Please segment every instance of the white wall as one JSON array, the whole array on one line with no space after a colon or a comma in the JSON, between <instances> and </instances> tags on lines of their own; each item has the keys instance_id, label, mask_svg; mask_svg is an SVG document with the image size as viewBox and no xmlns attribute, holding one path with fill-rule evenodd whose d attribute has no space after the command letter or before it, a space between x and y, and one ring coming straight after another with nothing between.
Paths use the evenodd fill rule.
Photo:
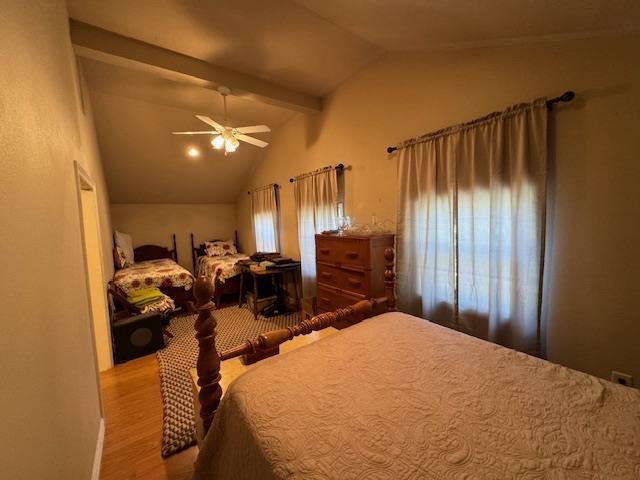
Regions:
<instances>
[{"instance_id":1,"label":"white wall","mask_svg":"<svg viewBox=\"0 0 640 480\"><path fill-rule=\"evenodd\" d=\"M637 138L640 110L640 37L585 39L530 45L390 55L356 74L325 99L323 112L312 116L297 115L276 132L252 179L238 197L238 223L242 245L253 245L250 208L246 189L274 182L281 184L282 246L284 254L298 256L293 188L287 178L315 168L340 162L354 166L346 175L346 212L357 222L368 222L374 212L380 220L395 220L397 187L396 158L386 155L386 147L408 138L472 119L539 96L555 96L571 88L578 93L575 103L559 107L555 116L556 141L548 220L553 236L549 247L551 255L547 270L550 294L547 300L548 326L548 356L552 361L607 378L613 369L631 373L640 383L640 357L638 353L640 297L637 284L640 277L640 227L637 221L640 202L640 145Z\"/></svg>"},{"instance_id":2,"label":"white wall","mask_svg":"<svg viewBox=\"0 0 640 480\"><path fill-rule=\"evenodd\" d=\"M79 161L98 184L104 245L108 247L109 214L99 157L95 143L90 109L86 103L84 113L75 62L69 39L66 6L63 0L35 0L27 2L0 0L0 63L2 70L0 81L0 262L4 273L0 277L2 335L0 339L0 408L2 415L0 434L0 462L3 479L85 479L91 474L100 420L99 388L94 359L81 237L81 224L73 160ZM110 276L110 269L106 268L105 277Z\"/></svg>"},{"instance_id":3,"label":"white wall","mask_svg":"<svg viewBox=\"0 0 640 480\"><path fill-rule=\"evenodd\" d=\"M217 239L222 239L226 240L234 238L236 227L236 209L235 204L112 204L111 209L113 228L132 235L134 247L146 244L150 244L171 247L171 235L175 233L178 253L178 263L193 272L191 252L190 233L193 233L196 246L206 240Z\"/></svg>"}]
</instances>

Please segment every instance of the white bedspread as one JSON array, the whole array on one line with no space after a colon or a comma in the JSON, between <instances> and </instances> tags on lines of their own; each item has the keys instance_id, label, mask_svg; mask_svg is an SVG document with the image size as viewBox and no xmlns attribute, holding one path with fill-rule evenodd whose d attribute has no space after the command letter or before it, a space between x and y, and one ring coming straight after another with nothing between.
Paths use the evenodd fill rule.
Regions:
<instances>
[{"instance_id":1,"label":"white bedspread","mask_svg":"<svg viewBox=\"0 0 640 480\"><path fill-rule=\"evenodd\" d=\"M195 479L258 479L281 478L320 479L618 479L640 478L640 391L624 387L480 340L401 313L383 314L288 354L266 360L235 380L225 395L196 464Z\"/></svg>"}]
</instances>

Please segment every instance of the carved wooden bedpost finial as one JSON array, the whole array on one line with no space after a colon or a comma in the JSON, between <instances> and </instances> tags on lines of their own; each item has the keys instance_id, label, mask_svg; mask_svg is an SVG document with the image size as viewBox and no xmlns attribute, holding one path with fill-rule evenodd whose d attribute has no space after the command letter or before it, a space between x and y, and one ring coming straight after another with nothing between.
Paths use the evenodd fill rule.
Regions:
<instances>
[{"instance_id":1,"label":"carved wooden bedpost finial","mask_svg":"<svg viewBox=\"0 0 640 480\"><path fill-rule=\"evenodd\" d=\"M201 405L200 414L203 424L203 431L205 435L211 424L222 395L222 390L219 383L221 378L220 371L220 359L215 345L216 329L216 321L211 312L215 308L211 299L213 292L213 285L205 276L199 276L196 281L194 288L194 293L198 315L194 325L199 348L197 363L198 384L201 388L199 394L199 400Z\"/></svg>"},{"instance_id":2,"label":"carved wooden bedpost finial","mask_svg":"<svg viewBox=\"0 0 640 480\"><path fill-rule=\"evenodd\" d=\"M396 311L395 280L396 277L394 269L394 264L395 252L393 247L389 247L384 250L385 266L384 277L385 291L385 295L388 299L387 306L388 311Z\"/></svg>"}]
</instances>

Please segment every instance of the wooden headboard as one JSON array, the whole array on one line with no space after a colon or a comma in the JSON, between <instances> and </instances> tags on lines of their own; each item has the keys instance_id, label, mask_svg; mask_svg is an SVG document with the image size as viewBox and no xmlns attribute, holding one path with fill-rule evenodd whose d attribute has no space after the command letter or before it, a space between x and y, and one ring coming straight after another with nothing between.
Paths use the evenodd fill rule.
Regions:
<instances>
[{"instance_id":1,"label":"wooden headboard","mask_svg":"<svg viewBox=\"0 0 640 480\"><path fill-rule=\"evenodd\" d=\"M176 235L172 234L173 249L155 245L144 245L134 248L134 261L136 262L166 258L172 259L177 262L177 256ZM114 237L114 262L117 257L115 253L115 234ZM114 263L115 269L118 270L117 263Z\"/></svg>"},{"instance_id":2,"label":"wooden headboard","mask_svg":"<svg viewBox=\"0 0 640 480\"><path fill-rule=\"evenodd\" d=\"M205 244L203 243L196 247L194 241L194 234L192 233L190 234L191 242L191 247L192 259L194 271L196 270L196 266L197 258L206 254L205 249ZM238 244L238 234L237 229L234 233L234 243L239 252L240 250ZM214 239L208 241L212 242L221 241L226 241L223 239Z\"/></svg>"}]
</instances>

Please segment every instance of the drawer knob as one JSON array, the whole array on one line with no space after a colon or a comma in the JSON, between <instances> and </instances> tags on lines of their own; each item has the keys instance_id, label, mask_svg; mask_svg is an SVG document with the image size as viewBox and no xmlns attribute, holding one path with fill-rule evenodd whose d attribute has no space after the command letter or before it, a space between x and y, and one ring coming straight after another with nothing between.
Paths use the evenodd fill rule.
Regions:
<instances>
[{"instance_id":1,"label":"drawer knob","mask_svg":"<svg viewBox=\"0 0 640 480\"><path fill-rule=\"evenodd\" d=\"M359 255L358 252L352 251L346 251L345 253L347 257L356 259Z\"/></svg>"},{"instance_id":2,"label":"drawer knob","mask_svg":"<svg viewBox=\"0 0 640 480\"><path fill-rule=\"evenodd\" d=\"M328 272L321 272L321 276L327 279L331 279L332 278L332 274Z\"/></svg>"},{"instance_id":3,"label":"drawer knob","mask_svg":"<svg viewBox=\"0 0 640 480\"><path fill-rule=\"evenodd\" d=\"M348 283L353 286L356 287L360 287L362 284L363 283L359 280L354 278L348 278Z\"/></svg>"},{"instance_id":4,"label":"drawer knob","mask_svg":"<svg viewBox=\"0 0 640 480\"><path fill-rule=\"evenodd\" d=\"M321 253L326 255L330 253L330 249L325 247L324 248L320 248L320 253Z\"/></svg>"}]
</instances>

